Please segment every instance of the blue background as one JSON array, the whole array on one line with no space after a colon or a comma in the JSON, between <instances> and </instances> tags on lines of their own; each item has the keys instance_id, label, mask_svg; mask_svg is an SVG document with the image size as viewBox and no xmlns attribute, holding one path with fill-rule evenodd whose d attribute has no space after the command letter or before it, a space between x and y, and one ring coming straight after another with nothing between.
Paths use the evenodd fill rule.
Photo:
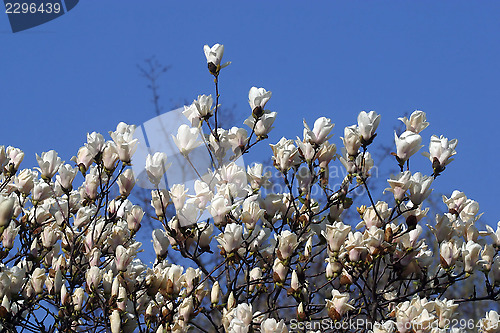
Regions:
<instances>
[{"instance_id":1,"label":"blue background","mask_svg":"<svg viewBox=\"0 0 500 333\"><path fill-rule=\"evenodd\" d=\"M202 48L204 44L224 43L226 50L224 59L234 62L220 74L221 103L226 106L235 106L235 120L240 123L251 113L246 99L250 86L264 87L274 93L267 107L278 112L277 122L268 142L262 144L260 149L270 155L269 143L275 143L283 136L290 138L302 135L302 118L311 125L318 116L329 116L335 124L333 141L340 147L344 126L355 124L357 115L362 110L374 110L383 115L375 144L393 145L393 130L401 123L396 119L417 109L425 111L431 124L422 134L426 150L431 135L436 134L459 139L456 159L435 183L436 190L447 195L458 188L480 203L484 221L494 225L498 219L498 174L500 45L500 3L496 1L316 1L309 3L302 1L237 1L88 1L80 1L73 10L57 19L35 28L15 34L11 32L6 14L0 14L0 72L1 144L19 147L26 152L24 167L35 166L34 154L55 148L67 162L85 141L87 132L114 130L119 120L139 125L155 116L147 83L140 75L136 65L153 55L163 64L173 66L160 80L161 103L165 111L194 99L199 94L213 94L213 82L208 73ZM430 175L430 162L418 154L411 164ZM262 159L261 155L253 153L246 161Z\"/></svg>"}]
</instances>

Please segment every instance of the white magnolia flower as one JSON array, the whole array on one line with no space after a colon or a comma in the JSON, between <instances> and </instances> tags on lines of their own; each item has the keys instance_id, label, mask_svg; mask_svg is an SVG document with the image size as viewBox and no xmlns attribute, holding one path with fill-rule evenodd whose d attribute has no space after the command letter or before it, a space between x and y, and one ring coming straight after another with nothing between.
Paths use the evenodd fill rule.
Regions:
<instances>
[{"instance_id":1,"label":"white magnolia flower","mask_svg":"<svg viewBox=\"0 0 500 333\"><path fill-rule=\"evenodd\" d=\"M288 269L279 258L276 258L273 265L273 277L274 281L281 283L283 283L286 279Z\"/></svg>"},{"instance_id":2,"label":"white magnolia flower","mask_svg":"<svg viewBox=\"0 0 500 333\"><path fill-rule=\"evenodd\" d=\"M419 171L411 176L409 191L410 189L410 199L414 205L418 206L429 196L432 191L431 185L433 181L433 177L422 175Z\"/></svg>"},{"instance_id":3,"label":"white magnolia flower","mask_svg":"<svg viewBox=\"0 0 500 333\"><path fill-rule=\"evenodd\" d=\"M440 246L440 255L441 263L444 268L452 267L460 256L460 247L458 246L455 238L454 238L449 241L443 241Z\"/></svg>"},{"instance_id":4,"label":"white magnolia flower","mask_svg":"<svg viewBox=\"0 0 500 333\"><path fill-rule=\"evenodd\" d=\"M291 256L299 244L298 239L296 234L291 232L288 230L284 230L277 236L275 235L278 245L277 255L281 260L285 260Z\"/></svg>"},{"instance_id":5,"label":"white magnolia flower","mask_svg":"<svg viewBox=\"0 0 500 333\"><path fill-rule=\"evenodd\" d=\"M344 137L341 137L342 140L347 153L351 156L356 156L358 153L360 146L361 148L361 144L360 137L358 128L356 125L352 125L344 128Z\"/></svg>"},{"instance_id":6,"label":"white magnolia flower","mask_svg":"<svg viewBox=\"0 0 500 333\"><path fill-rule=\"evenodd\" d=\"M97 288L101 281L102 277L102 272L100 268L96 266L92 266L86 273L86 281L87 285L89 288L89 290L97 290Z\"/></svg>"},{"instance_id":7,"label":"white magnolia flower","mask_svg":"<svg viewBox=\"0 0 500 333\"><path fill-rule=\"evenodd\" d=\"M261 332L262 333L287 333L289 332L283 319L279 322L275 321L277 320L273 318L268 318L262 322L260 326Z\"/></svg>"},{"instance_id":8,"label":"white magnolia flower","mask_svg":"<svg viewBox=\"0 0 500 333\"><path fill-rule=\"evenodd\" d=\"M67 190L71 190L72 188L72 183L78 171L78 168L74 168L69 165L70 164L65 164L60 166L58 171L59 173L56 177L57 182L60 184L63 189Z\"/></svg>"},{"instance_id":9,"label":"white magnolia flower","mask_svg":"<svg viewBox=\"0 0 500 333\"><path fill-rule=\"evenodd\" d=\"M131 192L134 187L136 182L134 173L132 169L126 169L122 174L118 176L117 183L119 187L120 194L124 196L128 196Z\"/></svg>"},{"instance_id":10,"label":"white magnolia flower","mask_svg":"<svg viewBox=\"0 0 500 333\"><path fill-rule=\"evenodd\" d=\"M120 314L119 310L116 309L112 311L112 312L109 319L112 333L119 333L121 329L121 321Z\"/></svg>"},{"instance_id":11,"label":"white magnolia flower","mask_svg":"<svg viewBox=\"0 0 500 333\"><path fill-rule=\"evenodd\" d=\"M315 121L312 131L309 127L305 121L303 121L304 127L304 141L309 141L315 143L319 145L332 137L329 134L334 126L329 118L324 117L320 117Z\"/></svg>"},{"instance_id":12,"label":"white magnolia flower","mask_svg":"<svg viewBox=\"0 0 500 333\"><path fill-rule=\"evenodd\" d=\"M21 226L19 224L16 228L12 222L3 232L2 235L2 245L7 249L12 249L14 246L14 242L19 232Z\"/></svg>"},{"instance_id":13,"label":"white magnolia flower","mask_svg":"<svg viewBox=\"0 0 500 333\"><path fill-rule=\"evenodd\" d=\"M208 210L214 219L214 224L218 225L222 223L226 220L225 215L231 210L231 206L228 204L228 200L224 197L221 194L217 193L212 200L210 205L208 206Z\"/></svg>"},{"instance_id":14,"label":"white magnolia flower","mask_svg":"<svg viewBox=\"0 0 500 333\"><path fill-rule=\"evenodd\" d=\"M493 241L493 242L495 245L500 247L500 220L497 224L497 229L496 231L488 225L486 225L486 229L488 230L490 238L491 237Z\"/></svg>"},{"instance_id":15,"label":"white magnolia flower","mask_svg":"<svg viewBox=\"0 0 500 333\"><path fill-rule=\"evenodd\" d=\"M407 117L399 118L397 119L402 121L406 126L406 131L410 131L415 133L417 134L424 130L429 124L426 120L426 116L425 112L419 110L415 110L411 115L409 120Z\"/></svg>"},{"instance_id":16,"label":"white magnolia flower","mask_svg":"<svg viewBox=\"0 0 500 333\"><path fill-rule=\"evenodd\" d=\"M16 175L14 179L14 186L17 190L23 194L28 195L31 191L33 188L35 179L37 178L38 172L28 169L24 169Z\"/></svg>"},{"instance_id":17,"label":"white magnolia flower","mask_svg":"<svg viewBox=\"0 0 500 333\"><path fill-rule=\"evenodd\" d=\"M411 179L411 175L410 171L406 171L395 175L391 175L391 178L387 180L391 188L387 188L383 191L389 191L393 193L396 201L401 201L405 198L406 192L409 188L411 184L410 177Z\"/></svg>"},{"instance_id":18,"label":"white magnolia flower","mask_svg":"<svg viewBox=\"0 0 500 333\"><path fill-rule=\"evenodd\" d=\"M267 91L263 88L252 87L249 92L248 96L249 100L249 104L252 110L255 115L260 116L262 113L267 102L268 102L272 95L272 91Z\"/></svg>"},{"instance_id":19,"label":"white magnolia flower","mask_svg":"<svg viewBox=\"0 0 500 333\"><path fill-rule=\"evenodd\" d=\"M167 157L166 153L160 152L156 152L154 155L148 154L146 160L146 164L145 168L149 179L151 183L157 186L160 182L169 165L166 165Z\"/></svg>"},{"instance_id":20,"label":"white magnolia flower","mask_svg":"<svg viewBox=\"0 0 500 333\"><path fill-rule=\"evenodd\" d=\"M210 298L211 300L211 304L218 304L220 299L220 286L218 281L215 281L211 290Z\"/></svg>"},{"instance_id":21,"label":"white magnolia flower","mask_svg":"<svg viewBox=\"0 0 500 333\"><path fill-rule=\"evenodd\" d=\"M89 150L90 154L94 157L99 153L102 152L105 146L105 140L102 134L95 132L91 132L93 133L87 133L87 143L85 143L85 147Z\"/></svg>"},{"instance_id":22,"label":"white magnolia flower","mask_svg":"<svg viewBox=\"0 0 500 333\"><path fill-rule=\"evenodd\" d=\"M500 257L498 256L496 256L491 267L490 275L492 279L494 285L496 286L500 285Z\"/></svg>"},{"instance_id":23,"label":"white magnolia flower","mask_svg":"<svg viewBox=\"0 0 500 333\"><path fill-rule=\"evenodd\" d=\"M352 305L348 303L350 298L349 293L340 293L338 290L334 289L332 291L332 299L326 299L326 306L328 309L330 317L335 320L339 320L346 312L355 309Z\"/></svg>"},{"instance_id":24,"label":"white magnolia flower","mask_svg":"<svg viewBox=\"0 0 500 333\"><path fill-rule=\"evenodd\" d=\"M492 310L488 312L487 312L484 318L480 320L480 324L481 332L486 333L495 333L500 331L500 316L496 311Z\"/></svg>"},{"instance_id":25,"label":"white magnolia flower","mask_svg":"<svg viewBox=\"0 0 500 333\"><path fill-rule=\"evenodd\" d=\"M182 124L178 129L177 136L172 136L175 143L182 155L186 156L193 150L201 145L203 143L200 141L198 141L199 134L199 130L196 128L192 128L185 124Z\"/></svg>"},{"instance_id":26,"label":"white magnolia flower","mask_svg":"<svg viewBox=\"0 0 500 333\"><path fill-rule=\"evenodd\" d=\"M207 45L204 45L204 51L209 69L212 74L218 76L219 70L229 65L231 62L227 62L221 65L221 61L223 56L224 50L224 45L216 44L211 47Z\"/></svg>"},{"instance_id":27,"label":"white magnolia flower","mask_svg":"<svg viewBox=\"0 0 500 333\"><path fill-rule=\"evenodd\" d=\"M252 310L252 305L250 304L243 303L238 305L237 306L234 310L233 309L235 318L239 319L244 325L248 327L252 322L253 313Z\"/></svg>"},{"instance_id":28,"label":"white magnolia flower","mask_svg":"<svg viewBox=\"0 0 500 333\"><path fill-rule=\"evenodd\" d=\"M14 197L4 198L0 196L0 200L2 200L0 203L0 227L6 227L10 222L13 216L14 211L15 199Z\"/></svg>"},{"instance_id":29,"label":"white magnolia flower","mask_svg":"<svg viewBox=\"0 0 500 333\"><path fill-rule=\"evenodd\" d=\"M120 160L125 163L130 163L132 156L135 152L138 146L138 139L134 138L134 134L136 127L135 125L129 125L121 121L114 132L108 132L116 145L116 149Z\"/></svg>"},{"instance_id":30,"label":"white magnolia flower","mask_svg":"<svg viewBox=\"0 0 500 333\"><path fill-rule=\"evenodd\" d=\"M336 222L331 225L326 225L326 231L321 231L321 233L328 243L328 247L331 252L338 252L344 243L351 229L351 227L341 222Z\"/></svg>"},{"instance_id":31,"label":"white magnolia flower","mask_svg":"<svg viewBox=\"0 0 500 333\"><path fill-rule=\"evenodd\" d=\"M153 230L152 235L153 247L157 257L163 257L167 252L169 244L170 246L169 240L165 232L161 229L157 229Z\"/></svg>"},{"instance_id":32,"label":"white magnolia flower","mask_svg":"<svg viewBox=\"0 0 500 333\"><path fill-rule=\"evenodd\" d=\"M119 271L126 271L128 267L128 265L132 262L133 258L133 253L132 249L127 249L122 245L121 244L116 247L115 253L116 257L115 259L116 267Z\"/></svg>"},{"instance_id":33,"label":"white magnolia flower","mask_svg":"<svg viewBox=\"0 0 500 333\"><path fill-rule=\"evenodd\" d=\"M244 124L248 126L251 129L253 129L255 134L260 138L266 138L269 133L274 127L272 126L277 116L277 112L272 112L266 111L256 120L252 115L244 121Z\"/></svg>"},{"instance_id":34,"label":"white magnolia flower","mask_svg":"<svg viewBox=\"0 0 500 333\"><path fill-rule=\"evenodd\" d=\"M319 163L319 166L326 169L330 161L334 160L336 156L336 151L337 149L335 144L331 144L327 141L325 141L321 146L316 155L316 157Z\"/></svg>"},{"instance_id":35,"label":"white magnolia flower","mask_svg":"<svg viewBox=\"0 0 500 333\"><path fill-rule=\"evenodd\" d=\"M279 170L285 173L293 166L299 162L298 154L298 150L294 145L292 140L287 140L286 138L282 137L279 142L274 145L270 145L272 149L273 153L273 159L275 167Z\"/></svg>"},{"instance_id":36,"label":"white magnolia flower","mask_svg":"<svg viewBox=\"0 0 500 333\"><path fill-rule=\"evenodd\" d=\"M395 140L397 151L396 156L400 165L402 165L414 154L422 147L420 144L422 139L420 135L410 131L404 131L399 138L394 131Z\"/></svg>"},{"instance_id":37,"label":"white magnolia flower","mask_svg":"<svg viewBox=\"0 0 500 333\"><path fill-rule=\"evenodd\" d=\"M453 160L452 156L456 154L455 149L458 143L457 139L448 140L448 139L441 135L439 138L435 135L433 135L430 142L429 147L429 152L424 152L423 155L429 158L433 165L434 172L438 174L443 171L448 164Z\"/></svg>"},{"instance_id":38,"label":"white magnolia flower","mask_svg":"<svg viewBox=\"0 0 500 333\"><path fill-rule=\"evenodd\" d=\"M381 116L376 113L375 111L371 111L368 113L364 111L361 111L358 116L358 127L359 133L363 141L367 145L372 141L375 135L375 132L380 122Z\"/></svg>"},{"instance_id":39,"label":"white magnolia flower","mask_svg":"<svg viewBox=\"0 0 500 333\"><path fill-rule=\"evenodd\" d=\"M264 166L260 163L256 163L251 166L247 166L247 175L248 181L253 190L258 189L261 187L267 188L270 184L269 178L270 179L272 175L270 171L263 173Z\"/></svg>"},{"instance_id":40,"label":"white magnolia flower","mask_svg":"<svg viewBox=\"0 0 500 333\"><path fill-rule=\"evenodd\" d=\"M45 179L51 179L55 175L59 168L63 163L61 159L58 155L56 151L52 150L47 152L43 152L39 157L36 153L36 158L40 168L36 168L41 172L42 177Z\"/></svg>"},{"instance_id":41,"label":"white magnolia flower","mask_svg":"<svg viewBox=\"0 0 500 333\"><path fill-rule=\"evenodd\" d=\"M18 170L19 166L22 161L24 157L24 152L18 148L12 147L13 146L8 146L6 150L6 154L8 157L8 163L6 167L4 168L7 170L12 174L13 174Z\"/></svg>"},{"instance_id":42,"label":"white magnolia flower","mask_svg":"<svg viewBox=\"0 0 500 333\"><path fill-rule=\"evenodd\" d=\"M216 238L217 242L221 245L218 246L228 254L237 250L242 246L243 240L242 236L243 234L243 227L235 223L231 223L226 226L223 233L219 234Z\"/></svg>"},{"instance_id":43,"label":"white magnolia flower","mask_svg":"<svg viewBox=\"0 0 500 333\"><path fill-rule=\"evenodd\" d=\"M31 275L31 286L33 287L34 291L36 294L40 294L43 292L43 288L45 281L47 277L45 274L45 270L41 268L36 268Z\"/></svg>"},{"instance_id":44,"label":"white magnolia flower","mask_svg":"<svg viewBox=\"0 0 500 333\"><path fill-rule=\"evenodd\" d=\"M107 142L101 156L103 164L106 170L108 170L113 171L116 167L116 163L119 159L119 156L118 151L114 142L110 141L108 142Z\"/></svg>"},{"instance_id":45,"label":"white magnolia flower","mask_svg":"<svg viewBox=\"0 0 500 333\"><path fill-rule=\"evenodd\" d=\"M243 202L242 209L241 220L249 230L255 229L255 227L259 219L264 215L265 211L259 207L258 202L249 197Z\"/></svg>"},{"instance_id":46,"label":"white magnolia flower","mask_svg":"<svg viewBox=\"0 0 500 333\"><path fill-rule=\"evenodd\" d=\"M470 240L466 243L464 243L462 251L463 258L464 264L464 268L466 272L471 273L474 269L478 263L480 252L482 249L481 245L471 240Z\"/></svg>"},{"instance_id":47,"label":"white magnolia flower","mask_svg":"<svg viewBox=\"0 0 500 333\"><path fill-rule=\"evenodd\" d=\"M213 114L212 106L213 102L213 99L211 95L199 95L197 99L193 101L193 103L189 106L184 106L184 110L183 113L186 117L191 123L193 127L199 127L201 119L206 119L210 118Z\"/></svg>"},{"instance_id":48,"label":"white magnolia flower","mask_svg":"<svg viewBox=\"0 0 500 333\"><path fill-rule=\"evenodd\" d=\"M76 288L72 296L73 305L75 310L77 311L81 311L84 302L86 298L86 296L84 291L85 290L80 287L78 288Z\"/></svg>"}]
</instances>

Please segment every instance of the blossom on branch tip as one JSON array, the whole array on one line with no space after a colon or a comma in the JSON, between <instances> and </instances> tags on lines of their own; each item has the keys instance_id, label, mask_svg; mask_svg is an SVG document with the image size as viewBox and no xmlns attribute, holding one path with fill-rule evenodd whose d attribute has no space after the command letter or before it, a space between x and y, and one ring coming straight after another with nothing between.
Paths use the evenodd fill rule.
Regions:
<instances>
[{"instance_id":1,"label":"blossom on branch tip","mask_svg":"<svg viewBox=\"0 0 500 333\"><path fill-rule=\"evenodd\" d=\"M40 157L36 153L36 158L40 168L37 168L40 172L43 178L48 180L52 178L56 173L61 165L64 163L58 155L53 149L47 152L43 152Z\"/></svg>"},{"instance_id":2,"label":"blossom on branch tip","mask_svg":"<svg viewBox=\"0 0 500 333\"><path fill-rule=\"evenodd\" d=\"M218 235L216 239L219 244L219 248L223 249L226 254L227 255L238 250L241 246L243 242L243 227L235 223L231 223L225 226L224 232Z\"/></svg>"},{"instance_id":3,"label":"blossom on branch tip","mask_svg":"<svg viewBox=\"0 0 500 333\"><path fill-rule=\"evenodd\" d=\"M376 135L375 131L376 131L380 122L381 115L377 115L376 111L364 112L366 111L361 111L358 116L358 128L361 142L365 146L369 145L373 140Z\"/></svg>"},{"instance_id":4,"label":"blossom on branch tip","mask_svg":"<svg viewBox=\"0 0 500 333\"><path fill-rule=\"evenodd\" d=\"M358 125L352 125L344 128L344 137L341 137L342 140L345 148L348 155L353 156L357 156L359 152L359 148L362 146L360 139L359 130L357 126Z\"/></svg>"},{"instance_id":5,"label":"blossom on branch tip","mask_svg":"<svg viewBox=\"0 0 500 333\"><path fill-rule=\"evenodd\" d=\"M193 103L188 106L184 106L184 111L182 112L191 123L192 127L200 127L200 120L206 120L213 115L212 105L213 103L213 99L211 95L199 95L197 99L193 101Z\"/></svg>"},{"instance_id":6,"label":"blossom on branch tip","mask_svg":"<svg viewBox=\"0 0 500 333\"><path fill-rule=\"evenodd\" d=\"M227 62L221 65L221 62L224 51L224 46L217 43L211 47L208 45L204 45L204 51L210 73L215 76L218 76L220 69L221 69L229 65L232 62Z\"/></svg>"},{"instance_id":7,"label":"blossom on branch tip","mask_svg":"<svg viewBox=\"0 0 500 333\"><path fill-rule=\"evenodd\" d=\"M304 130L303 137L304 135L304 141L308 141L319 145L332 137L333 136L329 134L335 125L331 121L329 118L323 117L319 117L314 123L313 129L311 130L305 120L303 120Z\"/></svg>"},{"instance_id":8,"label":"blossom on branch tip","mask_svg":"<svg viewBox=\"0 0 500 333\"><path fill-rule=\"evenodd\" d=\"M252 87L249 92L248 97L250 106L254 117L259 118L263 114L265 105L268 102L272 95L272 91L267 91L263 88Z\"/></svg>"},{"instance_id":9,"label":"blossom on branch tip","mask_svg":"<svg viewBox=\"0 0 500 333\"><path fill-rule=\"evenodd\" d=\"M409 119L407 117L397 118L405 124L406 128L406 131L410 131L417 134L424 130L429 124L426 120L426 116L425 112L419 110L415 110L411 115Z\"/></svg>"},{"instance_id":10,"label":"blossom on branch tip","mask_svg":"<svg viewBox=\"0 0 500 333\"><path fill-rule=\"evenodd\" d=\"M277 116L277 112L273 112L265 111L257 120L252 116L248 117L244 122L244 124L254 131L257 136L259 140L267 138L268 134L274 127L272 126Z\"/></svg>"},{"instance_id":11,"label":"blossom on branch tip","mask_svg":"<svg viewBox=\"0 0 500 333\"><path fill-rule=\"evenodd\" d=\"M394 133L396 146L397 151L396 158L401 166L413 155L422 147L421 142L422 139L420 135L410 131L405 131L398 137L395 131Z\"/></svg>"},{"instance_id":12,"label":"blossom on branch tip","mask_svg":"<svg viewBox=\"0 0 500 333\"><path fill-rule=\"evenodd\" d=\"M156 152L154 155L148 154L146 158L146 164L145 168L150 182L156 186L158 186L163 176L170 165L166 164L167 159L167 155L162 152Z\"/></svg>"},{"instance_id":13,"label":"blossom on branch tip","mask_svg":"<svg viewBox=\"0 0 500 333\"><path fill-rule=\"evenodd\" d=\"M185 156L188 156L190 152L201 145L202 145L202 141L197 141L200 133L197 128L192 128L185 124L182 124L178 129L177 135L172 137L181 154Z\"/></svg>"},{"instance_id":14,"label":"blossom on branch tip","mask_svg":"<svg viewBox=\"0 0 500 333\"><path fill-rule=\"evenodd\" d=\"M332 289L332 298L326 300L326 306L328 310L328 313L331 318L335 320L340 320L344 314L348 311L355 309L349 302L350 297L348 293L341 293L336 289Z\"/></svg>"},{"instance_id":15,"label":"blossom on branch tip","mask_svg":"<svg viewBox=\"0 0 500 333\"><path fill-rule=\"evenodd\" d=\"M452 156L456 154L455 149L459 141L456 139L449 140L443 136L437 137L436 135L432 135L429 147L429 152L424 152L423 155L429 158L432 163L433 169L436 176L440 174L453 159Z\"/></svg>"}]
</instances>

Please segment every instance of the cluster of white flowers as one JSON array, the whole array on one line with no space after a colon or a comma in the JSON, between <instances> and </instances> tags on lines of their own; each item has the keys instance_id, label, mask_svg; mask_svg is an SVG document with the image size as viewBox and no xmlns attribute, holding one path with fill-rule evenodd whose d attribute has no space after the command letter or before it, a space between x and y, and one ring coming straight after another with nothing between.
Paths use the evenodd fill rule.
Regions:
<instances>
[{"instance_id":1,"label":"cluster of white flowers","mask_svg":"<svg viewBox=\"0 0 500 333\"><path fill-rule=\"evenodd\" d=\"M376 162L368 150L376 137L381 116L374 111L358 113L357 124L345 127L340 150L333 142L333 120L320 116L311 127L304 121L303 137L295 140L283 138L271 146L273 165L282 179L273 179L262 163L243 168L232 161L268 137L278 113L265 109L272 93L263 88L251 87L248 96L250 108L245 128L222 129L217 126L219 76L228 63L222 64L223 45L204 46L209 71L215 78L217 100L202 94L183 112L192 125L182 125L172 137L180 152L199 177L190 190L183 184L169 184L169 190L158 187L169 165L163 151L146 156L146 174L156 189L151 191L151 208L133 204L131 195L136 180L130 164L138 143L134 136L135 126L120 122L108 141L100 133L91 133L70 164L65 164L54 150L37 155L38 168L19 170L24 153L18 148L0 146L0 235L0 326L10 332L21 326L32 331L45 325L58 332L107 330L113 332L188 332L289 332L290 320L315 323L327 318L337 323L360 318L370 323L373 332L462 332L451 325L462 303L485 300L498 301L500 293L500 226L479 231L476 223L480 217L478 204L457 190L442 200L449 210L427 225L436 239L424 239L424 221L429 209L423 207L432 190L431 186L456 154L457 141L432 135L429 146L430 176L409 170L409 160L421 147L421 133L429 124L422 110L400 119L407 129L399 135L395 133L395 157L401 172L387 180L394 200L375 201L367 181ZM157 258L149 266L136 256L142 249L138 232L147 217L152 223L152 247ZM484 288L451 300L446 291L478 275L484 279ZM213 167L200 171L190 160L190 152L203 145L210 153ZM491 310L474 326L487 333L500 332L498 312ZM365 188L365 202L355 210L360 220L348 222L343 211L352 210L354 188ZM341 188L334 188L329 172L337 158L346 170L345 177L336 180ZM282 191L268 191L271 182L282 182ZM73 184L81 177L81 186Z\"/></svg>"}]
</instances>

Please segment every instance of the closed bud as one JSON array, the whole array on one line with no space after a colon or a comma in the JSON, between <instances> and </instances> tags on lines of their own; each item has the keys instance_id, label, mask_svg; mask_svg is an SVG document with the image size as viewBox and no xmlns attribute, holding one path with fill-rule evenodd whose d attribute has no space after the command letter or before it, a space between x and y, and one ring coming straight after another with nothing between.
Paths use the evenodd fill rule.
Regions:
<instances>
[{"instance_id":1,"label":"closed bud","mask_svg":"<svg viewBox=\"0 0 500 333\"><path fill-rule=\"evenodd\" d=\"M219 303L220 295L220 287L218 281L215 281L213 285L213 287L211 291L211 303L214 304L214 305Z\"/></svg>"},{"instance_id":2,"label":"closed bud","mask_svg":"<svg viewBox=\"0 0 500 333\"><path fill-rule=\"evenodd\" d=\"M118 310L113 310L112 314L110 316L109 321L110 319L111 332L114 333L119 333L120 331L121 325L121 321L120 314Z\"/></svg>"},{"instance_id":3,"label":"closed bud","mask_svg":"<svg viewBox=\"0 0 500 333\"><path fill-rule=\"evenodd\" d=\"M233 309L236 305L236 300L235 300L233 292L231 291L228 297L227 304L227 310L229 311Z\"/></svg>"},{"instance_id":4,"label":"closed bud","mask_svg":"<svg viewBox=\"0 0 500 333\"><path fill-rule=\"evenodd\" d=\"M297 310L297 317L299 321L304 321L306 318L306 314L304 310L304 306L302 302L301 302L298 307Z\"/></svg>"}]
</instances>

